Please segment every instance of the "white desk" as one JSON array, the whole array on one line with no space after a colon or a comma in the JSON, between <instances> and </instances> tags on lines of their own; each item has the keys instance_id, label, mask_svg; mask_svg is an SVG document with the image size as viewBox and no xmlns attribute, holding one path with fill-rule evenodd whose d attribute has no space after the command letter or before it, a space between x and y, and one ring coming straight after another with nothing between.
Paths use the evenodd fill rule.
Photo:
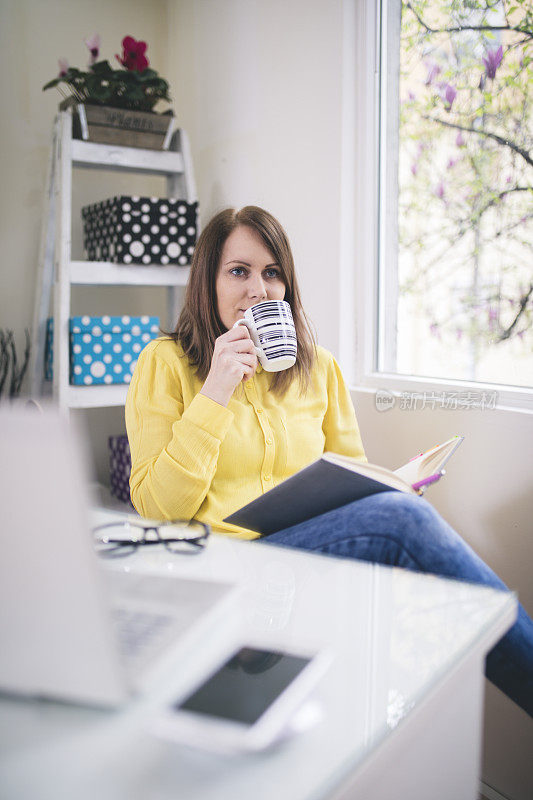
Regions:
<instances>
[{"instance_id":1,"label":"white desk","mask_svg":"<svg viewBox=\"0 0 533 800\"><path fill-rule=\"evenodd\" d=\"M483 656L515 620L517 600L512 595L399 570L302 553L255 542L248 543L214 535L205 553L194 557L167 556L164 551L136 554L120 561L120 568L163 571L167 574L233 579L245 587L241 625L244 636L261 634L266 645L279 646L328 644L339 654L317 693L326 714L320 724L276 749L253 756L225 757L205 754L156 740L146 732L147 721L168 689L133 703L121 712L107 712L46 702L20 701L4 697L0 703L0 796L5 800L240 800L297 800L323 798L377 800L473 800L477 796L483 685ZM181 663L177 683L190 684L194 675L212 659L225 635L221 628Z\"/></svg>"}]
</instances>

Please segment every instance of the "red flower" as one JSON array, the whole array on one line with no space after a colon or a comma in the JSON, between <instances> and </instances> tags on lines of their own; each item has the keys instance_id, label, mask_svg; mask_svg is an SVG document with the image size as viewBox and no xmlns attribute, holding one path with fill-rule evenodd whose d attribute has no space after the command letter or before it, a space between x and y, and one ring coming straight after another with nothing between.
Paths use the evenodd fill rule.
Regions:
<instances>
[{"instance_id":1,"label":"red flower","mask_svg":"<svg viewBox=\"0 0 533 800\"><path fill-rule=\"evenodd\" d=\"M146 42L136 40L130 36L126 36L122 42L123 51L122 58L116 55L117 60L128 70L136 70L140 72L144 71L150 63L144 54L147 48Z\"/></svg>"}]
</instances>

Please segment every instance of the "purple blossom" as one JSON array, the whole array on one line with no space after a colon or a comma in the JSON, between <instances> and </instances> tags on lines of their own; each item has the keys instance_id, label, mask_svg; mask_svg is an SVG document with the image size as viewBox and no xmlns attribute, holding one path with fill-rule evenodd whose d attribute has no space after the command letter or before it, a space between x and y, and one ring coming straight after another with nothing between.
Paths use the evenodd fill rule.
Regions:
<instances>
[{"instance_id":1,"label":"purple blossom","mask_svg":"<svg viewBox=\"0 0 533 800\"><path fill-rule=\"evenodd\" d=\"M512 182L512 176L510 175L509 174L506 178L506 183L509 184Z\"/></svg>"},{"instance_id":2,"label":"purple blossom","mask_svg":"<svg viewBox=\"0 0 533 800\"><path fill-rule=\"evenodd\" d=\"M58 59L59 73L58 77L64 77L68 71L69 67L69 64L67 60L63 58Z\"/></svg>"},{"instance_id":3,"label":"purple blossom","mask_svg":"<svg viewBox=\"0 0 533 800\"><path fill-rule=\"evenodd\" d=\"M430 323L429 329L432 336L438 336L439 332L438 326L436 323L432 323L431 325Z\"/></svg>"},{"instance_id":4,"label":"purple blossom","mask_svg":"<svg viewBox=\"0 0 533 800\"><path fill-rule=\"evenodd\" d=\"M461 131L459 131L456 137L456 138L455 142L458 147L464 147L466 143Z\"/></svg>"},{"instance_id":5,"label":"purple blossom","mask_svg":"<svg viewBox=\"0 0 533 800\"><path fill-rule=\"evenodd\" d=\"M453 168L456 164L458 160L457 158L449 158L448 162L447 163L447 169L449 169Z\"/></svg>"},{"instance_id":6,"label":"purple blossom","mask_svg":"<svg viewBox=\"0 0 533 800\"><path fill-rule=\"evenodd\" d=\"M412 91L410 90L408 93L408 98L410 101L414 101L416 98L416 94Z\"/></svg>"},{"instance_id":7,"label":"purple blossom","mask_svg":"<svg viewBox=\"0 0 533 800\"><path fill-rule=\"evenodd\" d=\"M418 165L416 161L412 163L411 168L411 172L413 175L415 177L418 171Z\"/></svg>"},{"instance_id":8,"label":"purple blossom","mask_svg":"<svg viewBox=\"0 0 533 800\"><path fill-rule=\"evenodd\" d=\"M496 71L500 64L503 57L503 48L501 44L497 49L488 50L486 55L482 59L486 69L487 78L491 79L495 78Z\"/></svg>"},{"instance_id":9,"label":"purple blossom","mask_svg":"<svg viewBox=\"0 0 533 800\"><path fill-rule=\"evenodd\" d=\"M441 71L441 67L437 63L433 61L427 61L425 62L428 72L425 81L425 85L431 85L434 81Z\"/></svg>"},{"instance_id":10,"label":"purple blossom","mask_svg":"<svg viewBox=\"0 0 533 800\"><path fill-rule=\"evenodd\" d=\"M90 61L89 65L91 66L97 61L99 54L101 42L101 38L99 34L95 33L90 37L85 40L85 43L88 48L90 52Z\"/></svg>"},{"instance_id":11,"label":"purple blossom","mask_svg":"<svg viewBox=\"0 0 533 800\"><path fill-rule=\"evenodd\" d=\"M457 91L454 86L448 83L440 83L439 86L439 93L443 101L444 101L446 110L449 111L451 110L453 103L457 95Z\"/></svg>"},{"instance_id":12,"label":"purple blossom","mask_svg":"<svg viewBox=\"0 0 533 800\"><path fill-rule=\"evenodd\" d=\"M439 198L443 200L445 192L444 184L441 180L438 185L436 187L434 191L435 195Z\"/></svg>"}]
</instances>

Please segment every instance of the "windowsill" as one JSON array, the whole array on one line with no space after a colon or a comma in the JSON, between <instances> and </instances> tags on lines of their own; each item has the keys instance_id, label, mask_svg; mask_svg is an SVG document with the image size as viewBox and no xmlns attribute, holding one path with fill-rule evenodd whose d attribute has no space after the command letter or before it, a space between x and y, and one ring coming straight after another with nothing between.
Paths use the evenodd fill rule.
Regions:
<instances>
[{"instance_id":1,"label":"windowsill","mask_svg":"<svg viewBox=\"0 0 533 800\"><path fill-rule=\"evenodd\" d=\"M385 405L388 394L395 398L396 403L399 399L409 403L407 396L413 399L413 408L416 411L417 405L414 401L418 397L418 407L446 408L448 410L491 409L516 412L533 415L533 390L526 387L513 387L494 384L442 379L383 373L370 373L361 378L359 384L350 386L350 390L374 394L378 391L382 391Z\"/></svg>"}]
</instances>

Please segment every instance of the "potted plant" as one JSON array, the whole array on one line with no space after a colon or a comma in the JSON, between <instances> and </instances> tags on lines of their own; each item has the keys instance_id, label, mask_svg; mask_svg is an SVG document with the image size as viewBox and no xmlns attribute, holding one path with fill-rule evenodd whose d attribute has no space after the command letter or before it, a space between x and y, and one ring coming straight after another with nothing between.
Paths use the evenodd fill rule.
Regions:
<instances>
[{"instance_id":1,"label":"potted plant","mask_svg":"<svg viewBox=\"0 0 533 800\"><path fill-rule=\"evenodd\" d=\"M45 84L43 91L56 86L64 98L59 109L73 108L75 113L73 131L75 137L102 143L162 149L168 149L173 125L173 111L158 113L153 109L159 101L170 101L168 82L150 67L146 54L147 44L127 35L122 42L123 54L114 56L123 67L114 69L107 60L99 60L100 46L100 36L96 34L85 41L90 53L90 63L85 71L69 65L65 59L59 59L60 70L57 77Z\"/></svg>"}]
</instances>

